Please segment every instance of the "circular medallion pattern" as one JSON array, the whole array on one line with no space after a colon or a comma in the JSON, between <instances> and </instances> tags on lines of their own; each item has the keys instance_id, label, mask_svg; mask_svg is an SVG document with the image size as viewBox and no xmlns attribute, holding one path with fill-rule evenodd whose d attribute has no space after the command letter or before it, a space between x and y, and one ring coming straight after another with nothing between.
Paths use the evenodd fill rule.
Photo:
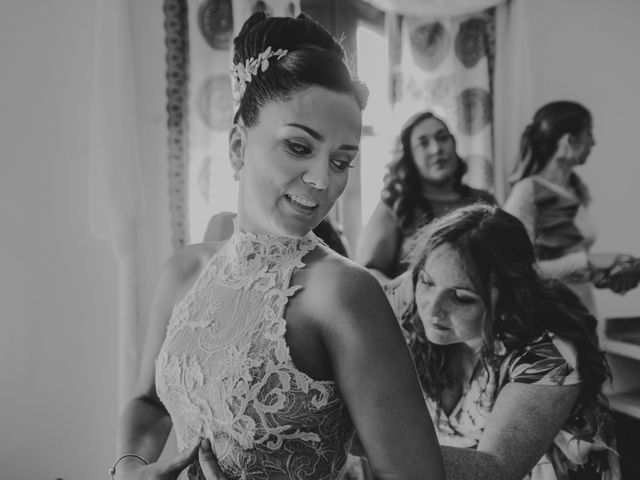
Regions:
<instances>
[{"instance_id":1,"label":"circular medallion pattern","mask_svg":"<svg viewBox=\"0 0 640 480\"><path fill-rule=\"evenodd\" d=\"M233 31L233 17L231 0L207 0L201 4L197 14L199 28L203 37L210 46L217 50L227 50L230 48Z\"/></svg>"},{"instance_id":2,"label":"circular medallion pattern","mask_svg":"<svg viewBox=\"0 0 640 480\"><path fill-rule=\"evenodd\" d=\"M219 74L206 77L198 89L196 96L196 101L198 113L205 124L209 127L215 130L227 130L232 124L233 109L230 76L223 74Z\"/></svg>"},{"instance_id":3,"label":"circular medallion pattern","mask_svg":"<svg viewBox=\"0 0 640 480\"><path fill-rule=\"evenodd\" d=\"M487 48L486 42L487 22L482 17L473 17L460 24L459 30L456 36L454 44L455 54L460 61L466 68L470 68L476 65L479 60L484 56Z\"/></svg>"},{"instance_id":4,"label":"circular medallion pattern","mask_svg":"<svg viewBox=\"0 0 640 480\"><path fill-rule=\"evenodd\" d=\"M446 56L451 41L450 36L442 23L438 22L434 22L420 25L413 29L410 34L411 49L416 65L427 71L433 71L442 63Z\"/></svg>"}]
</instances>

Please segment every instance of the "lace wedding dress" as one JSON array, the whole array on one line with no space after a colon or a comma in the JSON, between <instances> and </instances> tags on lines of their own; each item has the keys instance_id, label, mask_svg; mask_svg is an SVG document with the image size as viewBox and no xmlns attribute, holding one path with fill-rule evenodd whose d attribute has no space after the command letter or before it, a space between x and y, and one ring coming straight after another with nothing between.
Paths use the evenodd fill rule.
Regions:
<instances>
[{"instance_id":1,"label":"lace wedding dress","mask_svg":"<svg viewBox=\"0 0 640 480\"><path fill-rule=\"evenodd\" d=\"M313 380L293 364L285 338L286 325L283 315L288 300L301 286L289 286L293 270L306 266L301 259L321 242L312 232L302 238L250 234L236 230L229 241L210 259L193 287L175 307L167 328L166 337L156 362L156 383L158 394L171 416L177 434L178 448L181 452L193 446L201 435L210 440L221 467L229 479L337 479L342 477L354 430L349 414L334 382Z\"/></svg>"}]
</instances>

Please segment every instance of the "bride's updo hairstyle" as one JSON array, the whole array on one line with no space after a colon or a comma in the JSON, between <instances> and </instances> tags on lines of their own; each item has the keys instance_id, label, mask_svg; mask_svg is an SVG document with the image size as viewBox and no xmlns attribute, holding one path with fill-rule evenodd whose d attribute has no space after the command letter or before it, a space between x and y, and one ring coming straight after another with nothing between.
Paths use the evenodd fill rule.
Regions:
<instances>
[{"instance_id":1,"label":"bride's updo hairstyle","mask_svg":"<svg viewBox=\"0 0 640 480\"><path fill-rule=\"evenodd\" d=\"M234 40L234 69L252 63L257 66L252 73L245 73L239 90L236 82L234 89L239 104L234 119L234 123L242 122L249 127L255 125L258 121L260 109L269 102L290 100L295 94L313 86L320 86L336 92L352 95L362 110L365 106L368 92L361 82L353 78L347 64L343 47L324 27L308 16L301 14L295 18L287 17L269 17L263 12L255 12L244 24L240 32Z\"/></svg>"}]
</instances>

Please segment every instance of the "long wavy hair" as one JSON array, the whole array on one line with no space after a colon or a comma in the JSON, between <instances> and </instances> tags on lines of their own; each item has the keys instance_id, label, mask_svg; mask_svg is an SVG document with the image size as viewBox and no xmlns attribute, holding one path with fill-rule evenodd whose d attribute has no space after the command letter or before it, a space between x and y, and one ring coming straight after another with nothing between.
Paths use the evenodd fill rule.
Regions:
<instances>
[{"instance_id":1,"label":"long wavy hair","mask_svg":"<svg viewBox=\"0 0 640 480\"><path fill-rule=\"evenodd\" d=\"M429 111L417 113L408 119L401 129L397 144L397 157L387 165L384 177L381 198L395 213L399 221L400 230L410 229L415 224L417 215L421 217L421 222L425 223L433 219L433 210L429 202L423 195L421 177L414 160L411 147L411 136L415 127L427 119L435 119L448 128L444 121ZM471 195L471 189L461 181L467 170L467 165L456 152L458 163L454 176L453 190L465 197ZM455 138L451 136L454 143L454 153L455 151Z\"/></svg>"},{"instance_id":2,"label":"long wavy hair","mask_svg":"<svg viewBox=\"0 0 640 480\"><path fill-rule=\"evenodd\" d=\"M592 123L592 116L589 110L577 102L563 100L548 103L537 110L531 123L526 126L521 136L520 147L514 171L510 179L512 184L527 177L540 173L547 165L558 149L559 140L566 134L577 135L586 129ZM575 190L581 200L588 203L589 195L586 186L575 172L571 173L570 184Z\"/></svg>"},{"instance_id":3,"label":"long wavy hair","mask_svg":"<svg viewBox=\"0 0 640 480\"><path fill-rule=\"evenodd\" d=\"M515 217L495 206L483 204L474 204L454 211L436 220L419 230L413 241L410 255L411 275L414 291L429 254L442 245L448 245L456 250L464 262L464 267L481 296L486 312L482 323L483 345L480 356L485 368L496 368L501 358L494 350L495 339L502 339L508 353L523 348L546 331L551 332L571 343L577 351L578 361L577 368L582 380L582 389L573 411L582 413L577 435L589 436L598 431L610 432L608 406L601 387L610 375L603 352L599 350L595 331L597 321L571 290L557 281L541 278L536 269L534 250L523 224ZM457 345L440 346L428 341L418 315L415 298L401 315L401 327L414 339L409 345L423 387L429 396L438 402L444 389L452 385L455 379L448 377L450 357ZM499 294L493 303L491 297L491 290L494 286Z\"/></svg>"}]
</instances>

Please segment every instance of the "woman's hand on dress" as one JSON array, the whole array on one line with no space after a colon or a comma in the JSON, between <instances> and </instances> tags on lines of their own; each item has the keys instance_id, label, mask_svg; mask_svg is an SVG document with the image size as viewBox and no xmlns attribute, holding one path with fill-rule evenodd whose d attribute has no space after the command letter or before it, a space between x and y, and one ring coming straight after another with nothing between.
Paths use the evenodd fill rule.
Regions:
<instances>
[{"instance_id":1,"label":"woman's hand on dress","mask_svg":"<svg viewBox=\"0 0 640 480\"><path fill-rule=\"evenodd\" d=\"M181 472L191 464L198 456L198 443L193 448L179 455L168 461L156 462L145 465L137 459L133 458L122 461L116 471L115 480L127 480L131 479L142 480L175 480Z\"/></svg>"},{"instance_id":2,"label":"woman's hand on dress","mask_svg":"<svg viewBox=\"0 0 640 480\"><path fill-rule=\"evenodd\" d=\"M226 477L222 471L212 449L210 441L207 439L201 439L199 444L198 455L200 466L206 480L226 480Z\"/></svg>"}]
</instances>

